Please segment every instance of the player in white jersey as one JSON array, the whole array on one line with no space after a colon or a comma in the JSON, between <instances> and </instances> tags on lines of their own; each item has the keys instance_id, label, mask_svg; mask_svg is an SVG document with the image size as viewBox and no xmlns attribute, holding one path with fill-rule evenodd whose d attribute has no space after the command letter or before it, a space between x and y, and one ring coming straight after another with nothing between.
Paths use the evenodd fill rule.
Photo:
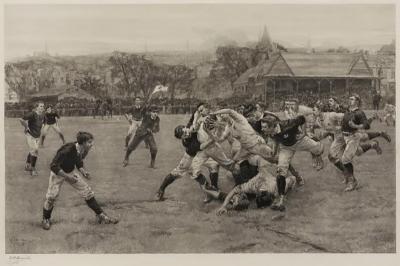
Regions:
<instances>
[{"instance_id":1,"label":"player in white jersey","mask_svg":"<svg viewBox=\"0 0 400 266\"><path fill-rule=\"evenodd\" d=\"M273 152L271 148L266 144L262 137L260 137L249 123L246 117L231 109L222 109L213 113L213 114L220 115L227 114L231 118L233 122L232 129L233 136L240 142L241 148L240 152L233 159L238 162L241 158L246 156L250 154L259 155L267 160L273 156Z\"/></svg>"}]
</instances>

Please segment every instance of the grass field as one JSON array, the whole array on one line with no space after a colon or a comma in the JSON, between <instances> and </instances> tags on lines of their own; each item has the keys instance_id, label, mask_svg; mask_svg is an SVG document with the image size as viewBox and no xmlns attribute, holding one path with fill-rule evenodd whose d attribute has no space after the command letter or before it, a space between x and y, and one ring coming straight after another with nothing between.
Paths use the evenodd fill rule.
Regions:
<instances>
[{"instance_id":1,"label":"grass field","mask_svg":"<svg viewBox=\"0 0 400 266\"><path fill-rule=\"evenodd\" d=\"M183 153L180 143L174 139L172 132L176 125L187 121L188 116L161 116L161 132L155 137L159 147L156 169L148 169L149 152L142 146L132 154L130 166L122 168L124 138L128 125L125 120L100 121L89 118L62 118L62 127L68 141L73 141L77 130L91 131L95 136L95 145L86 160L86 166L93 178L89 182L105 211L122 219L118 225L97 225L93 213L73 189L65 182L53 213L53 226L49 232L41 229L42 207L48 183L50 161L61 143L56 134L50 132L46 140L45 148L41 149L37 167L40 175L32 178L24 169L27 147L22 128L16 119L5 119L6 169L5 183L6 187L6 253L213 253L334 252L344 253L353 252L363 252L390 253L395 252L395 134L394 129L375 121L373 129L387 129L393 140L389 145L383 140L379 140L384 151L379 157L373 150L355 159L355 172L362 186L359 190L344 194L339 174L324 158L327 165L320 173L312 169L309 153L298 153L294 159L294 164L306 179L306 185L290 194L285 217L280 220L270 219L277 213L269 209L259 210L254 208L220 217L214 214L220 203L213 202L205 206L202 202L203 196L196 183L188 179L179 179L166 190L167 201L153 203L152 198L164 176L175 167ZM232 187L232 181L222 171L220 180L221 186L225 192Z\"/></svg>"}]
</instances>

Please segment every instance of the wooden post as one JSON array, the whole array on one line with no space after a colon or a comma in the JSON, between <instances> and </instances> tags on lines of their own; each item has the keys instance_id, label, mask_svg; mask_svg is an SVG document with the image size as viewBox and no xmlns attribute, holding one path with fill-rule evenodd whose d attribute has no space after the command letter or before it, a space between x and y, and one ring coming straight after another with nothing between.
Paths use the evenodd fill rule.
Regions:
<instances>
[{"instance_id":1,"label":"wooden post","mask_svg":"<svg viewBox=\"0 0 400 266\"><path fill-rule=\"evenodd\" d=\"M268 79L265 80L264 92L264 96L263 99L264 97L263 101L264 99L264 104L267 104L267 91L268 83Z\"/></svg>"},{"instance_id":2,"label":"wooden post","mask_svg":"<svg viewBox=\"0 0 400 266\"><path fill-rule=\"evenodd\" d=\"M332 85L333 81L331 80L329 80L329 85L330 83L329 88L329 93L331 96L332 92Z\"/></svg>"},{"instance_id":3,"label":"wooden post","mask_svg":"<svg viewBox=\"0 0 400 266\"><path fill-rule=\"evenodd\" d=\"M296 79L296 98L300 97L299 96L299 80Z\"/></svg>"},{"instance_id":4,"label":"wooden post","mask_svg":"<svg viewBox=\"0 0 400 266\"><path fill-rule=\"evenodd\" d=\"M276 84L275 80L271 81L273 82L273 106L272 111L274 112L276 96Z\"/></svg>"}]
</instances>

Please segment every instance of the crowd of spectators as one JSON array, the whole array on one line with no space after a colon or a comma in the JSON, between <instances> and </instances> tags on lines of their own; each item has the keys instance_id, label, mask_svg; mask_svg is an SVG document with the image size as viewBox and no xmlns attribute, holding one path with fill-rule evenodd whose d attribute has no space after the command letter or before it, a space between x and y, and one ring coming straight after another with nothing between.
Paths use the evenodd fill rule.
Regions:
<instances>
[{"instance_id":1,"label":"crowd of spectators","mask_svg":"<svg viewBox=\"0 0 400 266\"><path fill-rule=\"evenodd\" d=\"M58 111L61 116L100 116L105 115L110 112L114 115L122 115L127 112L132 105L134 99L127 98L115 99L102 99L92 100L72 98L66 98L57 102L47 101L43 101L47 104L53 105ZM193 98L179 99L172 100L168 98L156 98L152 100L152 104L159 106L161 113L168 114L186 114L192 112L201 100ZM319 95L309 91L301 93L296 97L292 95L276 94L275 101L270 102L266 105L269 111L277 111L281 110L284 101L291 98L297 98L300 104L311 106L319 100L326 101L332 95L324 94ZM33 109L33 102L21 102L17 103L5 103L5 117L21 117L27 112ZM210 100L210 104L223 105L227 107L233 108L241 104L246 104L252 102L261 102L263 97L247 99L244 97L235 96L228 98L218 98ZM363 108L368 109L372 108L372 95L365 90L353 91L359 93L363 101ZM343 94L341 95L334 95L343 103L347 103L348 95Z\"/></svg>"}]
</instances>

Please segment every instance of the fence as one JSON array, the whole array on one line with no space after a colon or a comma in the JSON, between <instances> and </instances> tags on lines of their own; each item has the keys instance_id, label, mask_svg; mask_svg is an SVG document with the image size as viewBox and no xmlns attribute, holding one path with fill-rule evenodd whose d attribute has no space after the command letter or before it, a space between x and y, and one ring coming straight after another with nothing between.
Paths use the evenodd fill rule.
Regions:
<instances>
[{"instance_id":1,"label":"fence","mask_svg":"<svg viewBox=\"0 0 400 266\"><path fill-rule=\"evenodd\" d=\"M106 112L102 110L94 108L58 108L58 112L60 116L102 116L106 115ZM165 114L185 114L192 113L195 109L197 105L180 105L170 106L161 105L160 108L160 113ZM31 110L27 109L8 109L6 106L5 111L5 117L22 117ZM122 115L126 113L131 107L123 106L125 107L117 107L113 108L112 113L114 115Z\"/></svg>"}]
</instances>

